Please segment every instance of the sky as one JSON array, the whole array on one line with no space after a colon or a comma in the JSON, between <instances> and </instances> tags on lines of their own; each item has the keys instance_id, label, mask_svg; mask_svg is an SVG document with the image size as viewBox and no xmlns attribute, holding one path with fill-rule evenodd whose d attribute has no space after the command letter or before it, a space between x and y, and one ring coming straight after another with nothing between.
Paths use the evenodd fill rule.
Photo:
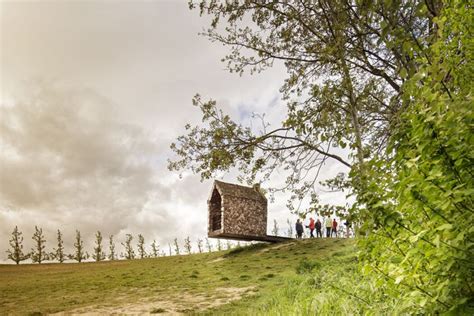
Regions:
<instances>
[{"instance_id":1,"label":"sky","mask_svg":"<svg viewBox=\"0 0 474 316\"><path fill-rule=\"evenodd\" d=\"M167 159L174 158L169 146L182 133L186 123L197 124L201 121L200 111L192 105L192 97L198 93L205 99L216 99L219 107L243 124L249 124L251 112L264 113L270 122L279 125L285 114L285 105L278 91L286 76L285 66L276 63L273 68L260 74L239 76L228 72L221 60L229 49L198 35L208 24L210 20L187 8L187 1L62 1L0 2L0 261L5 260L8 241L15 226L23 233L25 250L31 249L34 226L41 227L46 235L48 250L54 247L55 232L59 229L63 232L66 248L71 250L76 229L82 232L86 247L92 252L94 235L99 229L104 236L115 235L119 249L127 233L144 236L148 245L155 239L164 251L175 237L182 242L187 235L194 241L207 235L207 199L212 185L212 181L201 182L199 176L184 171L181 177L167 169ZM285 207L287 196L277 195L269 208L268 230L278 221L281 231L287 231L286 219L296 219ZM328 163L322 177L340 172L340 165ZM343 202L343 197L323 193L322 202ZM236 183L237 172L219 174L219 179ZM271 186L272 182L262 183L262 187Z\"/></svg>"}]
</instances>

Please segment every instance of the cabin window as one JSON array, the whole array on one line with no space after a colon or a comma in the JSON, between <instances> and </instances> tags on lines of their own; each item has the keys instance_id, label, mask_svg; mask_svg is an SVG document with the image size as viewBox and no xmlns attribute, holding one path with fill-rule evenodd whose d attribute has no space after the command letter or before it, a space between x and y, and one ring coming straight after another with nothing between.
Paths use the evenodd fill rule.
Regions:
<instances>
[{"instance_id":1,"label":"cabin window","mask_svg":"<svg viewBox=\"0 0 474 316\"><path fill-rule=\"evenodd\" d=\"M221 230L222 217L221 196L216 188L215 190L214 188L210 202L210 209L211 227L210 231L216 231Z\"/></svg>"}]
</instances>

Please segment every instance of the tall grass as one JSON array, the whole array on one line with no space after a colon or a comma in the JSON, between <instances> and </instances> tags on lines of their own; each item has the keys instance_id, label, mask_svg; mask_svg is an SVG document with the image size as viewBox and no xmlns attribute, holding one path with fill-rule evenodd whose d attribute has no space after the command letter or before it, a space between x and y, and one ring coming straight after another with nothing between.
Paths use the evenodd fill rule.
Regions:
<instances>
[{"instance_id":1,"label":"tall grass","mask_svg":"<svg viewBox=\"0 0 474 316\"><path fill-rule=\"evenodd\" d=\"M360 271L354 246L336 253L325 261L318 261L314 262L304 259L296 266L295 276L288 277L284 285L275 290L274 294L264 303L255 307L251 313L257 315L370 315L386 315L401 312L410 312L402 309L398 303L384 294L383 282L379 282L372 276L365 276Z\"/></svg>"}]
</instances>

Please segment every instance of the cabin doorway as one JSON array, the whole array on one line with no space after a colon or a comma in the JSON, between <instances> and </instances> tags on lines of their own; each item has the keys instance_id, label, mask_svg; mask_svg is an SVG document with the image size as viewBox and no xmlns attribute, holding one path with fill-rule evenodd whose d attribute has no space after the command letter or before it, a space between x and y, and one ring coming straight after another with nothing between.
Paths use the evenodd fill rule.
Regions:
<instances>
[{"instance_id":1,"label":"cabin doorway","mask_svg":"<svg viewBox=\"0 0 474 316\"><path fill-rule=\"evenodd\" d=\"M212 194L212 196L210 202L210 207L211 231L220 231L222 227L222 213L221 196L216 188L215 188Z\"/></svg>"}]
</instances>

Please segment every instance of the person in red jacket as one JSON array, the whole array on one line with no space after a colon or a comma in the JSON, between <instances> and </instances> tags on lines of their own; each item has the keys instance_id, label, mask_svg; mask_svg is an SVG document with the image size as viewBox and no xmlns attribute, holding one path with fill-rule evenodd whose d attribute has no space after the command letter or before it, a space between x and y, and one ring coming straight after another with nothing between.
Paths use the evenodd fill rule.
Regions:
<instances>
[{"instance_id":1,"label":"person in red jacket","mask_svg":"<svg viewBox=\"0 0 474 316\"><path fill-rule=\"evenodd\" d=\"M310 230L310 238L314 238L313 232L315 228L315 222L313 218L310 218L309 226L308 227Z\"/></svg>"},{"instance_id":2,"label":"person in red jacket","mask_svg":"<svg viewBox=\"0 0 474 316\"><path fill-rule=\"evenodd\" d=\"M336 238L337 236L337 228L338 222L337 224L336 219L333 219L332 225L332 229L331 236L332 237L333 232Z\"/></svg>"}]
</instances>

